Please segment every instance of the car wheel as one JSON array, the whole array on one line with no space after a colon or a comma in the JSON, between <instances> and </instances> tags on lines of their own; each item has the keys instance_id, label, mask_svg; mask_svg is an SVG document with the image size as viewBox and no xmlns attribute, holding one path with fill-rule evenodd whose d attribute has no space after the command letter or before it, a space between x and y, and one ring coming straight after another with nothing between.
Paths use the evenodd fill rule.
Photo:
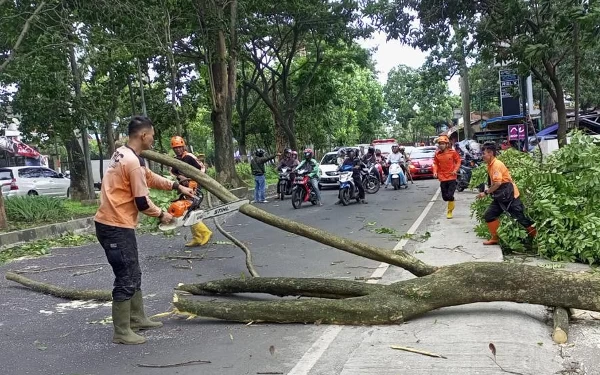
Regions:
<instances>
[{"instance_id":1,"label":"car wheel","mask_svg":"<svg viewBox=\"0 0 600 375\"><path fill-rule=\"evenodd\" d=\"M27 195L30 196L38 196L38 193L36 191L32 190L28 192Z\"/></svg>"}]
</instances>

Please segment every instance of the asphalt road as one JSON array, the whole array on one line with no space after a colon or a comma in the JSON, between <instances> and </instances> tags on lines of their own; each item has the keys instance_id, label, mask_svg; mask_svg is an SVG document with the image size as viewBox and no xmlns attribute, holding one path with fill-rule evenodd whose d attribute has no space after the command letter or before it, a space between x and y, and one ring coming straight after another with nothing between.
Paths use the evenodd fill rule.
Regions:
<instances>
[{"instance_id":1,"label":"asphalt road","mask_svg":"<svg viewBox=\"0 0 600 375\"><path fill-rule=\"evenodd\" d=\"M0 285L0 374L103 374L229 374L288 373L327 327L316 325L241 324L202 318L187 320L180 318L164 319L165 327L144 333L148 340L147 344L134 346L111 344L112 324L102 324L102 320L110 316L110 304L102 305L67 301L33 292L2 279ZM307 206L294 211L289 198L283 202L272 200L261 207L275 214L305 223L341 236L392 249L398 241L387 234L376 234L374 228L392 228L402 235L421 213L437 189L437 180L416 181L408 190L381 190L378 194L367 196L368 205L335 206L337 190L323 191L324 207ZM154 314L170 310L174 287L179 283L194 283L246 274L243 253L216 232L209 246L190 251L183 246L190 232L186 228L180 235L168 238L161 235L141 235L138 240L143 274L143 288L147 313ZM268 226L238 213L223 226L252 249L257 270L263 276L320 277L354 279L358 277L368 278L379 264ZM106 262L102 248L97 244L73 249L54 249L51 256L13 262L0 267L1 272L39 266L46 268ZM109 266L104 266L100 271L81 275L73 275L81 269L65 269L25 275L43 282L78 288L111 289L112 275ZM203 359L212 363L168 368L139 368L138 364L164 365L180 363ZM199 255L206 254L206 259L199 261L173 260L165 259L165 255Z\"/></svg>"}]
</instances>

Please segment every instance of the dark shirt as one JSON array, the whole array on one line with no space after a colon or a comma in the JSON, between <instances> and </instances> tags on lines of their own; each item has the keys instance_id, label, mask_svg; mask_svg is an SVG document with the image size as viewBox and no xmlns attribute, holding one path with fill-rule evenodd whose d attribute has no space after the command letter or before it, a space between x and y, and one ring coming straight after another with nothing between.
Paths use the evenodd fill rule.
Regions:
<instances>
[{"instance_id":1,"label":"dark shirt","mask_svg":"<svg viewBox=\"0 0 600 375\"><path fill-rule=\"evenodd\" d=\"M176 155L176 159L180 160L196 168L201 170L203 168L195 157L187 153L181 157L177 156ZM171 171L174 175L178 176L182 174L178 169L172 167Z\"/></svg>"},{"instance_id":2,"label":"dark shirt","mask_svg":"<svg viewBox=\"0 0 600 375\"><path fill-rule=\"evenodd\" d=\"M265 174L265 163L275 158L275 156L271 156L267 157L266 156L264 157L253 157L251 161L251 166L252 174L255 176L261 176Z\"/></svg>"}]
</instances>

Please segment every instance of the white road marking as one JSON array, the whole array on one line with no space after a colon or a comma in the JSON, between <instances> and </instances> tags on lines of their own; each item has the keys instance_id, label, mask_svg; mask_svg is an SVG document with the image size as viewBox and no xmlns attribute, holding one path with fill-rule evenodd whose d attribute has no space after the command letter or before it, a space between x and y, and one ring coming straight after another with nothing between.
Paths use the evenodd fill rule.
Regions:
<instances>
[{"instance_id":1,"label":"white road marking","mask_svg":"<svg viewBox=\"0 0 600 375\"><path fill-rule=\"evenodd\" d=\"M330 325L311 346L294 367L290 371L287 375L308 375L317 362L342 330L344 326L338 325ZM409 229L406 234L415 234L417 230L428 214L439 195L441 191L439 187L430 201L421 214ZM373 284L377 283L387 270L390 264L385 263L381 263L366 282ZM395 245L394 250L402 249L408 242L408 238L403 238Z\"/></svg>"}]
</instances>

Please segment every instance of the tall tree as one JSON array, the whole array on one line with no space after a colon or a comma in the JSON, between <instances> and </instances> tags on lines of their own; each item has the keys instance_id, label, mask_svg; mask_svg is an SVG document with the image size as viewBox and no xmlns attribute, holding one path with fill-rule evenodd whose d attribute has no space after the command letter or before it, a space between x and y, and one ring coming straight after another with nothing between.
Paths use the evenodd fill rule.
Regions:
<instances>
[{"instance_id":1,"label":"tall tree","mask_svg":"<svg viewBox=\"0 0 600 375\"><path fill-rule=\"evenodd\" d=\"M356 4L352 1L333 2L324 0L284 0L274 3L267 3L259 1L250 2L253 6L248 10L254 17L248 17L242 29L247 40L245 56L251 60L259 74L260 79L258 84L248 81L244 83L257 92L272 112L278 143L277 148L280 152L285 145L284 141L294 149L298 149L295 121L296 110L302 97L310 85L317 71L326 57L324 53L326 44L336 46L340 40L351 41L359 30L351 28L356 16ZM295 59L302 57L302 63L295 65ZM297 84L292 84L295 79Z\"/></svg>"},{"instance_id":2,"label":"tall tree","mask_svg":"<svg viewBox=\"0 0 600 375\"><path fill-rule=\"evenodd\" d=\"M211 91L212 112L211 117L215 142L215 167L219 181L235 187L243 186L243 182L236 173L234 162L232 119L236 93L236 80L238 48L237 31L238 13L237 0L209 0L199 2L197 9L202 35L205 42L205 54L209 67L208 74Z\"/></svg>"}]
</instances>

